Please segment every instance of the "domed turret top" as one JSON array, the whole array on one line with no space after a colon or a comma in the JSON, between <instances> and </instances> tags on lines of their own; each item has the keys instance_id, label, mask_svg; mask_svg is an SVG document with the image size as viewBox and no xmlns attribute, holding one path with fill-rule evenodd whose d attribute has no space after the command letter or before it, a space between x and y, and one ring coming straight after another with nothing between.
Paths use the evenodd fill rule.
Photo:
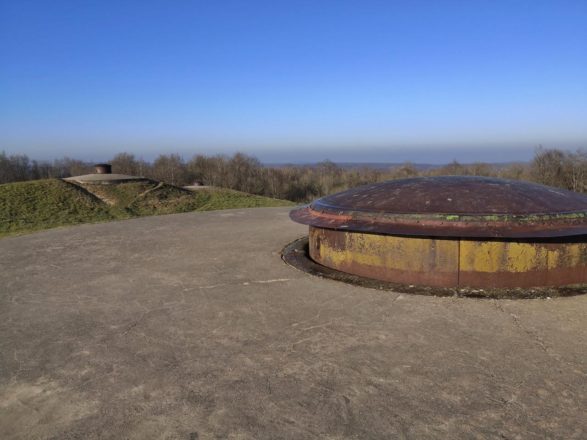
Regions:
<instances>
[{"instance_id":1,"label":"domed turret top","mask_svg":"<svg viewBox=\"0 0 587 440\"><path fill-rule=\"evenodd\" d=\"M318 199L309 205L293 211L290 216L295 221L317 227L397 235L468 237L502 237L506 238L557 237L587 234L587 196L569 191L527 182L472 176L442 176L394 180L362 186Z\"/></svg>"}]
</instances>

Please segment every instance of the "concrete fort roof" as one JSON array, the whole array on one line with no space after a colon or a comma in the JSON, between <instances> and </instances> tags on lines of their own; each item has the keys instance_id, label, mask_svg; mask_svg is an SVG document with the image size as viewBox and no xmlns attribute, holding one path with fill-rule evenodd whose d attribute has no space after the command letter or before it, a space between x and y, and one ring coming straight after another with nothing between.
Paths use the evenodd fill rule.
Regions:
<instances>
[{"instance_id":1,"label":"concrete fort roof","mask_svg":"<svg viewBox=\"0 0 587 440\"><path fill-rule=\"evenodd\" d=\"M491 438L584 438L587 428L584 412L586 401L587 296L533 300L489 300L419 296L359 287L313 277L284 264L279 253L284 245L306 234L307 228L288 220L289 207L169 215L57 229L0 240L0 439L44 438L127 439L163 438L184 439L238 438L242 439Z\"/></svg>"},{"instance_id":2,"label":"concrete fort roof","mask_svg":"<svg viewBox=\"0 0 587 440\"><path fill-rule=\"evenodd\" d=\"M121 174L110 174L94 173L66 178L63 180L71 181L83 184L110 184L134 181L144 181L149 180L148 178Z\"/></svg>"}]
</instances>

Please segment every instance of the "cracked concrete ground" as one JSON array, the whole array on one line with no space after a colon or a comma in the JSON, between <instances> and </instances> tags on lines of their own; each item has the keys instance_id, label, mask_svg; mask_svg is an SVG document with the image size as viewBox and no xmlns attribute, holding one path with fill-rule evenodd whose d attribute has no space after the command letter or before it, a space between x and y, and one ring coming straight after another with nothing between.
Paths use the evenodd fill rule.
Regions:
<instances>
[{"instance_id":1,"label":"cracked concrete ground","mask_svg":"<svg viewBox=\"0 0 587 440\"><path fill-rule=\"evenodd\" d=\"M305 234L307 229L288 220L288 209L273 208L172 215L58 229L0 241L0 438L5 439L324 439L493 439L587 439L587 296L542 300L489 300L424 297L372 290L315 278L283 264L279 252L285 244Z\"/></svg>"}]
</instances>

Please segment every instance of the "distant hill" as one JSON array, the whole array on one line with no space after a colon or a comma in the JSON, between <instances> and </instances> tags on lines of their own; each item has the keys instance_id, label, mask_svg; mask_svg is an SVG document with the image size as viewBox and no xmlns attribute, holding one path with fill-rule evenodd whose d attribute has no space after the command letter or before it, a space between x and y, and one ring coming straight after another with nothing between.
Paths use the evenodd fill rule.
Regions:
<instances>
[{"instance_id":1,"label":"distant hill","mask_svg":"<svg viewBox=\"0 0 587 440\"><path fill-rule=\"evenodd\" d=\"M115 220L142 216L236 208L291 206L292 202L253 195L232 190L219 188L209 188L192 191L155 181L145 181L103 185L80 185L58 179L41 180L12 183L0 185L0 237L67 225Z\"/></svg>"},{"instance_id":2,"label":"distant hill","mask_svg":"<svg viewBox=\"0 0 587 440\"><path fill-rule=\"evenodd\" d=\"M418 170L423 171L442 167L448 164L428 164L424 163L398 162L334 162L335 165L344 169L369 168L383 170L404 166L408 163ZM289 163L269 163L263 164L268 167L279 168L294 166L303 166L314 167L319 165L319 162L309 162L307 163L297 163L293 164ZM508 166L523 163L521 162L500 162L498 163L491 163L487 164L499 169ZM463 162L462 165L466 165L468 164Z\"/></svg>"},{"instance_id":3,"label":"distant hill","mask_svg":"<svg viewBox=\"0 0 587 440\"><path fill-rule=\"evenodd\" d=\"M335 164L342 168L348 169L359 168L387 169L392 168L398 167L406 165L406 163L367 163L344 162L340 163ZM420 171L436 168L441 166L439 165L427 164L419 163L410 163L413 167Z\"/></svg>"}]
</instances>

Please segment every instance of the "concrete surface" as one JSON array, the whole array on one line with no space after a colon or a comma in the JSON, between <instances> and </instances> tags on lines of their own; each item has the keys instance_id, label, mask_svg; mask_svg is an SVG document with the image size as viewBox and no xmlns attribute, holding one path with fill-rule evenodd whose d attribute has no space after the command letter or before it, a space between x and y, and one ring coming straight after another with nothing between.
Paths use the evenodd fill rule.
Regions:
<instances>
[{"instance_id":1,"label":"concrete surface","mask_svg":"<svg viewBox=\"0 0 587 440\"><path fill-rule=\"evenodd\" d=\"M65 178L62 180L73 182L82 183L114 183L130 181L140 181L149 180L148 178L121 174L100 174L96 173L94 174L89 174Z\"/></svg>"},{"instance_id":2,"label":"concrete surface","mask_svg":"<svg viewBox=\"0 0 587 440\"><path fill-rule=\"evenodd\" d=\"M172 215L58 229L0 241L0 439L10 439L350 439L545 439L587 439L587 296L547 300L484 300L412 296L366 289L318 279L285 265L278 255L282 246L305 233L307 229L288 220L286 207Z\"/></svg>"}]
</instances>

